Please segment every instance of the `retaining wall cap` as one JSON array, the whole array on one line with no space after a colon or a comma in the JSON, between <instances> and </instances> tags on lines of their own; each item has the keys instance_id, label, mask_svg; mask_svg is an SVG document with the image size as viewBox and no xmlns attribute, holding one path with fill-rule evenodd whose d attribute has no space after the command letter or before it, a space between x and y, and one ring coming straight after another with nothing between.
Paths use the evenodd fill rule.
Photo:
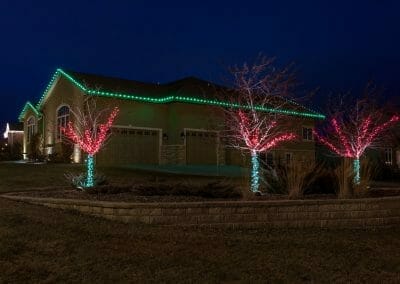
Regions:
<instances>
[{"instance_id":1,"label":"retaining wall cap","mask_svg":"<svg viewBox=\"0 0 400 284\"><path fill-rule=\"evenodd\" d=\"M86 205L107 208L123 208L154 207L170 208L205 207L263 207L286 206L318 205L333 204L343 204L366 203L379 203L391 200L392 201L400 201L400 196L375 198L349 199L332 199L310 200L283 200L247 201L215 201L193 202L150 202L146 203L128 202L95 201L90 200L68 199L46 198L42 198L16 195L6 194L2 194L0 196L9 199L23 201L40 202L58 204L67 204Z\"/></svg>"}]
</instances>

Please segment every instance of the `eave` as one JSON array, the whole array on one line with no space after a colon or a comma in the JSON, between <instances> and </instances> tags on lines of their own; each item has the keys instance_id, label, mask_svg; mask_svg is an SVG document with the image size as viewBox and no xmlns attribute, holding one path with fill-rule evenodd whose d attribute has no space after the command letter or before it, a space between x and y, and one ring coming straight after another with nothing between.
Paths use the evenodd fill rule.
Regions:
<instances>
[{"instance_id":1,"label":"eave","mask_svg":"<svg viewBox=\"0 0 400 284\"><path fill-rule=\"evenodd\" d=\"M88 88L69 74L61 69L57 69L37 105L36 108L40 110L48 96L51 89L57 78L62 76L72 83L76 87L88 95L121 99L162 104L174 102L179 102L195 104L207 105L246 109L248 106L233 103L225 101L183 96L171 94L161 97L156 98L129 93L124 93L105 91L101 91ZM290 115L303 117L317 119L325 119L325 115L319 113L311 110L305 111L298 111L283 109L267 108L269 107L256 106L255 108L260 111Z\"/></svg>"},{"instance_id":2,"label":"eave","mask_svg":"<svg viewBox=\"0 0 400 284\"><path fill-rule=\"evenodd\" d=\"M18 117L19 121L22 122L24 118L26 113L29 109L33 111L38 118L39 116L40 118L41 114L28 100L24 106L24 107Z\"/></svg>"}]
</instances>

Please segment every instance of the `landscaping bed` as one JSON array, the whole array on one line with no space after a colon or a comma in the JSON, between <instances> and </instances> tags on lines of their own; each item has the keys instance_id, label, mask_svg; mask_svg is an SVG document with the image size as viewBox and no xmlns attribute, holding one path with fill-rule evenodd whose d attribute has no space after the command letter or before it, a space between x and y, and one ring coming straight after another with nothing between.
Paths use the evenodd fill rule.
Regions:
<instances>
[{"instance_id":1,"label":"landscaping bed","mask_svg":"<svg viewBox=\"0 0 400 284\"><path fill-rule=\"evenodd\" d=\"M70 187L54 190L45 190L13 193L13 195L21 195L31 197L45 198L68 199L90 200L97 201L130 202L193 202L254 200L264 201L273 200L289 200L288 196L284 194L268 194L257 196L250 194L243 195L241 189L228 184L215 182L204 184L179 184L149 183L129 186L105 185L83 191L77 190ZM386 188L384 189L376 189L370 190L361 196L354 196L354 198L376 198L394 196L400 196L400 189L396 188ZM319 199L337 199L337 195L333 194L308 194L298 199L316 200Z\"/></svg>"}]
</instances>

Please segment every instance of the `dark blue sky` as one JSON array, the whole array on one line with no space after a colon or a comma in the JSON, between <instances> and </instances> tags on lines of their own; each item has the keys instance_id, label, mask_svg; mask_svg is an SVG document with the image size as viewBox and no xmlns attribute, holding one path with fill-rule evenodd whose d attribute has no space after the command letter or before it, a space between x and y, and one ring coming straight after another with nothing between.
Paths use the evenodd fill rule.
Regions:
<instances>
[{"instance_id":1,"label":"dark blue sky","mask_svg":"<svg viewBox=\"0 0 400 284\"><path fill-rule=\"evenodd\" d=\"M398 96L400 89L397 83L400 67L400 1L381 0L367 1L242 1L237 5L231 1L198 1L194 2L152 1L26 1L2 0L0 6L0 24L1 36L0 53L1 59L0 94L3 106L0 115L0 122L15 120L26 99L36 103L54 71L58 67L84 72L95 73L145 81L165 82L191 75L214 81L221 81L224 67L252 59L261 52L269 56L276 56L279 63L285 64L294 61L304 86L311 89L320 86L320 100L330 91L356 89L361 88L368 80L373 79L380 85L385 87L388 94Z\"/></svg>"}]
</instances>

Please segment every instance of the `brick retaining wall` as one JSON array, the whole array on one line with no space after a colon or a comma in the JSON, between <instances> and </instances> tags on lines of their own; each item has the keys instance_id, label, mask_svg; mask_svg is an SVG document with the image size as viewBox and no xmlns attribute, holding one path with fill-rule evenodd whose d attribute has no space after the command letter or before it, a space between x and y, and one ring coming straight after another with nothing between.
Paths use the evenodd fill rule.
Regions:
<instances>
[{"instance_id":1,"label":"brick retaining wall","mask_svg":"<svg viewBox=\"0 0 400 284\"><path fill-rule=\"evenodd\" d=\"M268 227L301 228L309 227L330 228L364 228L391 227L400 225L400 197L392 197L368 199L328 200L265 201L241 201L219 202L190 202L168 203L140 203L110 202L64 199L40 198L27 197L12 195L3 195L4 198L47 206L53 208L77 210L84 213L125 222L140 222L149 224L166 225L250 227L257 227L264 226Z\"/></svg>"}]
</instances>

